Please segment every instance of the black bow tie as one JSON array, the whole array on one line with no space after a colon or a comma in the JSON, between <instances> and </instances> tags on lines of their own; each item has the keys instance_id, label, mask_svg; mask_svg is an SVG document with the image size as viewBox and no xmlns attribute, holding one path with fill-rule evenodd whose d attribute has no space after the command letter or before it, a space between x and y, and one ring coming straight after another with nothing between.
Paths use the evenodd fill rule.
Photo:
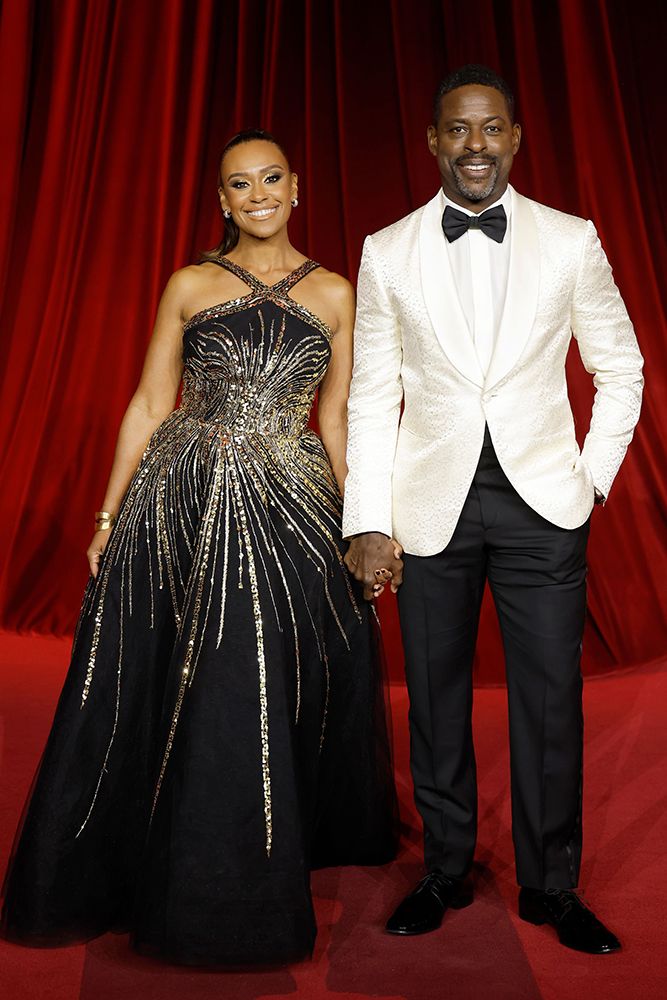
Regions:
<instances>
[{"instance_id":1,"label":"black bow tie","mask_svg":"<svg viewBox=\"0 0 667 1000\"><path fill-rule=\"evenodd\" d=\"M507 217L503 206L498 206L487 210L478 215L469 215L455 209L448 205L445 209L442 219L442 227L447 240L452 243L470 229L479 229L496 242L502 243L507 229Z\"/></svg>"}]
</instances>

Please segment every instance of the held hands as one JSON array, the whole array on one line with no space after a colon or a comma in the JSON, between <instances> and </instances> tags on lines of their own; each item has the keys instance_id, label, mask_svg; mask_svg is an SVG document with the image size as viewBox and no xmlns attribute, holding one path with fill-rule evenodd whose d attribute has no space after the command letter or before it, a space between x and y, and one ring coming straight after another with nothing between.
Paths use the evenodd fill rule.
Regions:
<instances>
[{"instance_id":1,"label":"held hands","mask_svg":"<svg viewBox=\"0 0 667 1000\"><path fill-rule=\"evenodd\" d=\"M403 562L401 558L403 551L399 543L379 532L370 532L353 537L344 559L346 565L353 577L364 585L363 595L366 600L370 600L382 593L387 582L391 581L391 589L394 594L402 582Z\"/></svg>"}]
</instances>

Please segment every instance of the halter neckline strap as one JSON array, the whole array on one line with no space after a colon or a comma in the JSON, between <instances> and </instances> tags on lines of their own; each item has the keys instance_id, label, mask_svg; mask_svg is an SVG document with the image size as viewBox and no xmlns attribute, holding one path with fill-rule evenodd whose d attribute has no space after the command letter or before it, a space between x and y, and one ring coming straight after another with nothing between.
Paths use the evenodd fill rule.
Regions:
<instances>
[{"instance_id":1,"label":"halter neckline strap","mask_svg":"<svg viewBox=\"0 0 667 1000\"><path fill-rule=\"evenodd\" d=\"M321 265L313 260L308 258L301 263L298 267L274 284L269 284L236 262L225 256L221 256L212 261L235 275L247 284L255 291L287 292L307 275Z\"/></svg>"}]
</instances>

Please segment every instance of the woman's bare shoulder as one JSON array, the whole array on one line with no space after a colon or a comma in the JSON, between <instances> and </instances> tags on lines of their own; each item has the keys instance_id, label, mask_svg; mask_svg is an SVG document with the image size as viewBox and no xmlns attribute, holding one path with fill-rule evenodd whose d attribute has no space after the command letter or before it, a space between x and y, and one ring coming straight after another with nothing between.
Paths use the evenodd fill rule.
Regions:
<instances>
[{"instance_id":1,"label":"woman's bare shoulder","mask_svg":"<svg viewBox=\"0 0 667 1000\"><path fill-rule=\"evenodd\" d=\"M355 301L355 292L354 287L351 282L339 273L329 270L321 265L317 270L313 272L313 276L317 278L318 283L321 288L323 293L342 305L346 305Z\"/></svg>"},{"instance_id":2,"label":"woman's bare shoulder","mask_svg":"<svg viewBox=\"0 0 667 1000\"><path fill-rule=\"evenodd\" d=\"M199 288L208 281L214 271L220 271L216 265L207 262L200 264L191 264L177 270L169 278L164 291L176 295L187 295Z\"/></svg>"},{"instance_id":3,"label":"woman's bare shoulder","mask_svg":"<svg viewBox=\"0 0 667 1000\"><path fill-rule=\"evenodd\" d=\"M225 277L218 266L209 262L188 265L174 272L168 280L163 295L162 300L169 308L178 310L183 318L187 318L200 307L200 303L210 299L212 290L218 291L220 279Z\"/></svg>"},{"instance_id":4,"label":"woman's bare shoulder","mask_svg":"<svg viewBox=\"0 0 667 1000\"><path fill-rule=\"evenodd\" d=\"M308 279L311 283L309 295L312 296L312 303L305 303L313 308L323 319L334 333L351 327L354 319L355 305L355 294L354 289L350 282L341 275L320 266L310 274Z\"/></svg>"}]
</instances>

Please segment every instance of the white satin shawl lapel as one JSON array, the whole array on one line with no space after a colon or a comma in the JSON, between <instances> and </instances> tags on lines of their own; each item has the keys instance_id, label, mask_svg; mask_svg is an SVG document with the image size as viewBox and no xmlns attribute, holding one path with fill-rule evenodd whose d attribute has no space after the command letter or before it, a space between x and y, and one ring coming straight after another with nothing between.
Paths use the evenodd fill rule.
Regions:
<instances>
[{"instance_id":1,"label":"white satin shawl lapel","mask_svg":"<svg viewBox=\"0 0 667 1000\"><path fill-rule=\"evenodd\" d=\"M485 383L485 389L489 389L507 375L518 362L532 331L538 302L540 271L539 241L537 227L529 201L512 189L512 210L510 260L506 297L495 346Z\"/></svg>"},{"instance_id":2,"label":"white satin shawl lapel","mask_svg":"<svg viewBox=\"0 0 667 1000\"><path fill-rule=\"evenodd\" d=\"M452 365L469 381L480 387L484 385L484 377L478 360L470 330L459 298L441 224L443 209L442 199L439 193L424 206L419 231L419 262L422 291L427 312L437 339Z\"/></svg>"}]
</instances>

